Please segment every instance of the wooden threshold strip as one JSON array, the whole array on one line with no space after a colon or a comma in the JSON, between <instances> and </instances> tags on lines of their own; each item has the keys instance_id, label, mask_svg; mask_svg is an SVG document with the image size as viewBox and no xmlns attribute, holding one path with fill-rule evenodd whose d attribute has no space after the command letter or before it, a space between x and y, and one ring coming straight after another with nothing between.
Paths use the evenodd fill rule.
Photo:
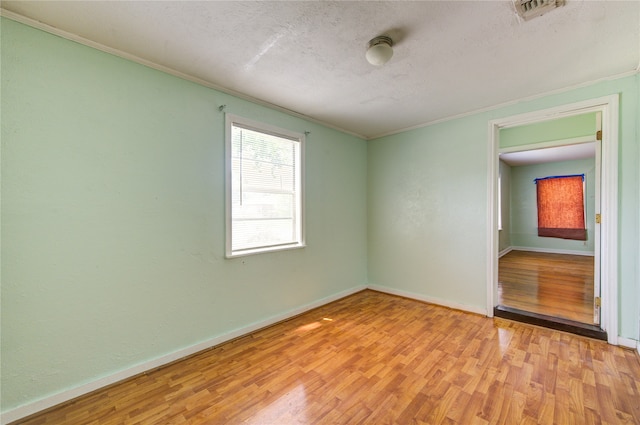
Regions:
<instances>
[{"instance_id":1,"label":"wooden threshold strip","mask_svg":"<svg viewBox=\"0 0 640 425\"><path fill-rule=\"evenodd\" d=\"M597 326L561 318L525 311L510 307L500 305L494 308L494 316L507 319L513 320L524 323L531 324L578 335L589 337L600 340L607 341L607 333Z\"/></svg>"}]
</instances>

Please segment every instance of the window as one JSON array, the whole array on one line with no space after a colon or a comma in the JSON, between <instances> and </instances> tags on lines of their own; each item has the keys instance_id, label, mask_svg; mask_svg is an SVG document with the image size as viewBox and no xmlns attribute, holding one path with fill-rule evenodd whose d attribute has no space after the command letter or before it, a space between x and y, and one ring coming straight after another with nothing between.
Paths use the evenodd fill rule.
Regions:
<instances>
[{"instance_id":1,"label":"window","mask_svg":"<svg viewBox=\"0 0 640 425\"><path fill-rule=\"evenodd\" d=\"M284 249L304 247L303 222L303 187L302 176L304 135L255 122L237 116L226 114L226 256L230 257Z\"/></svg>"},{"instance_id":2,"label":"window","mask_svg":"<svg viewBox=\"0 0 640 425\"><path fill-rule=\"evenodd\" d=\"M535 179L537 190L538 236L586 241L588 237L585 224L584 197L584 174L579 175L555 176Z\"/></svg>"}]
</instances>

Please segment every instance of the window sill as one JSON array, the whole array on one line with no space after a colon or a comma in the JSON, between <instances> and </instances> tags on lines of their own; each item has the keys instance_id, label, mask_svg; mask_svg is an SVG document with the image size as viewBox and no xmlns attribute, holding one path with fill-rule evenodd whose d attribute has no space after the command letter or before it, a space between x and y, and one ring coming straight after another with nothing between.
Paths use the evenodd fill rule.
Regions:
<instances>
[{"instance_id":1,"label":"window sill","mask_svg":"<svg viewBox=\"0 0 640 425\"><path fill-rule=\"evenodd\" d=\"M303 243L297 243L295 244L283 245L272 247L249 249L240 251L226 254L226 258L230 259L252 255L277 252L305 248L307 244Z\"/></svg>"}]
</instances>

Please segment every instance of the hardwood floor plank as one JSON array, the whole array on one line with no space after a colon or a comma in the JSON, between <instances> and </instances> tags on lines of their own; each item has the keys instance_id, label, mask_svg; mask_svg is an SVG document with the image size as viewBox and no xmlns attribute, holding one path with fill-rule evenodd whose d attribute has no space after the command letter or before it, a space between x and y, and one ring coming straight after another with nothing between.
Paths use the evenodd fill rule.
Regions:
<instances>
[{"instance_id":1,"label":"hardwood floor plank","mask_svg":"<svg viewBox=\"0 0 640 425\"><path fill-rule=\"evenodd\" d=\"M283 424L527 424L640 423L640 361L636 353L603 342L499 319L492 319L371 291L364 291L250 335L211 349L165 367L93 393L62 406L19 422L26 425L185 424Z\"/></svg>"},{"instance_id":2,"label":"hardwood floor plank","mask_svg":"<svg viewBox=\"0 0 640 425\"><path fill-rule=\"evenodd\" d=\"M523 251L512 251L499 259L498 303L505 306L549 316L553 316L588 324L593 324L594 277L594 257L588 256L544 253Z\"/></svg>"}]
</instances>

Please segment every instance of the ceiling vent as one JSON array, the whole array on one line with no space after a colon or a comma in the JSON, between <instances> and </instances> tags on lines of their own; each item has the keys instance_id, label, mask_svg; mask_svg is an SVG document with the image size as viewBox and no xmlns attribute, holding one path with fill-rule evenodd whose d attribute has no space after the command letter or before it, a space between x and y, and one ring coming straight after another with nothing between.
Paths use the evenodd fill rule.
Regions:
<instances>
[{"instance_id":1,"label":"ceiling vent","mask_svg":"<svg viewBox=\"0 0 640 425\"><path fill-rule=\"evenodd\" d=\"M564 0L513 0L518 14L522 19L526 21L542 15L556 8L564 5Z\"/></svg>"}]
</instances>

